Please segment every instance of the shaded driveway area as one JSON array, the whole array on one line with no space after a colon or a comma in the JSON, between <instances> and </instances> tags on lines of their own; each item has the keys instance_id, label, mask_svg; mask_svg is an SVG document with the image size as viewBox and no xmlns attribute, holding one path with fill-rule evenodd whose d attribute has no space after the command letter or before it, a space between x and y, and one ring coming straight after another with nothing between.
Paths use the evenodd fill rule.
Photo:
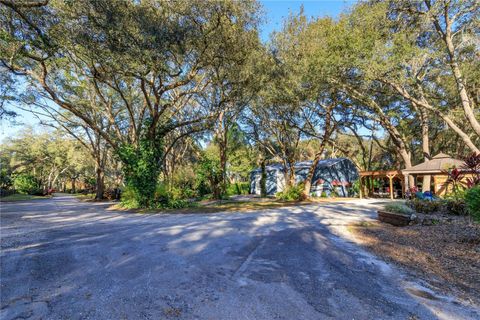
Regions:
<instances>
[{"instance_id":1,"label":"shaded driveway area","mask_svg":"<svg viewBox=\"0 0 480 320\"><path fill-rule=\"evenodd\" d=\"M70 196L59 195L50 200L1 204L1 319L312 319L474 319L480 316L477 310L444 297L425 299L409 293L405 286L410 281L400 271L377 260L352 243L342 237L345 225L354 221L368 220L374 215L376 204L368 201L335 202L242 213L186 214L182 215L166 214L147 215L123 213L107 210L108 204L80 202Z\"/></svg>"}]
</instances>

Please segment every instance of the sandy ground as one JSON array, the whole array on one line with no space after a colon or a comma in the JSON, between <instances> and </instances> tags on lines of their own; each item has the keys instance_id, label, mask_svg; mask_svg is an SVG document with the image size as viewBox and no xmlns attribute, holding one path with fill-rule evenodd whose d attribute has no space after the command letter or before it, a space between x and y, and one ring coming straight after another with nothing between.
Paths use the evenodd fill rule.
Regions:
<instances>
[{"instance_id":1,"label":"sandy ground","mask_svg":"<svg viewBox=\"0 0 480 320\"><path fill-rule=\"evenodd\" d=\"M350 229L362 245L381 257L407 268L428 279L431 286L450 294L455 294L480 305L480 225L472 221L469 217L457 216L450 216L450 220L432 224L423 225L419 224L400 228L381 223L364 223L358 226L352 226Z\"/></svg>"},{"instance_id":2,"label":"sandy ground","mask_svg":"<svg viewBox=\"0 0 480 320\"><path fill-rule=\"evenodd\" d=\"M307 319L479 319L479 308L452 297L442 296L430 291L417 279L375 258L347 239L349 235L346 226L354 222L372 220L378 203L374 201L360 200L261 210L247 213L173 214L145 215L106 211L108 204L84 203L68 196L58 195L54 199L1 204L1 319Z\"/></svg>"}]
</instances>

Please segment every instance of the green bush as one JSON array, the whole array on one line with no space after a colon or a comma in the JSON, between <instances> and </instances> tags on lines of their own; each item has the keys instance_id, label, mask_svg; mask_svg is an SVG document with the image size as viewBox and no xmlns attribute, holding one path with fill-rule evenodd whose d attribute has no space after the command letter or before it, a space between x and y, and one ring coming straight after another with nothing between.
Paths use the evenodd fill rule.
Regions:
<instances>
[{"instance_id":1,"label":"green bush","mask_svg":"<svg viewBox=\"0 0 480 320\"><path fill-rule=\"evenodd\" d=\"M148 208L154 206L154 196L156 189L159 175L161 170L161 161L163 154L163 136L162 130L158 130L155 137L152 137L147 134L150 130L144 130L137 145L129 144L121 144L116 152L117 157L121 160L126 184L130 190L129 196L134 198L139 207ZM152 120L148 118L145 122L145 126L148 127Z\"/></svg>"},{"instance_id":2,"label":"green bush","mask_svg":"<svg viewBox=\"0 0 480 320\"><path fill-rule=\"evenodd\" d=\"M164 205L159 206L160 208L164 208L177 209L189 207L190 203L187 201L183 199L171 199Z\"/></svg>"},{"instance_id":3,"label":"green bush","mask_svg":"<svg viewBox=\"0 0 480 320\"><path fill-rule=\"evenodd\" d=\"M31 175L27 174L21 174L16 176L13 183L15 188L19 193L24 194L36 195L41 193L41 191L38 187L38 183L35 177Z\"/></svg>"},{"instance_id":4,"label":"green bush","mask_svg":"<svg viewBox=\"0 0 480 320\"><path fill-rule=\"evenodd\" d=\"M137 198L133 189L127 186L122 190L121 197L121 205L126 208L129 209L135 209L140 207Z\"/></svg>"},{"instance_id":5,"label":"green bush","mask_svg":"<svg viewBox=\"0 0 480 320\"><path fill-rule=\"evenodd\" d=\"M173 173L173 174L169 180L169 184L181 190L181 197L186 199L189 198L194 198L198 196L198 193L196 187L199 182L196 175L194 166L188 165L180 165Z\"/></svg>"},{"instance_id":6,"label":"green bush","mask_svg":"<svg viewBox=\"0 0 480 320\"><path fill-rule=\"evenodd\" d=\"M182 198L188 199L191 198L196 198L198 195L197 191L190 188L185 188L181 190Z\"/></svg>"},{"instance_id":7,"label":"green bush","mask_svg":"<svg viewBox=\"0 0 480 320\"><path fill-rule=\"evenodd\" d=\"M227 187L226 192L227 196L238 195L239 193L238 194L238 189L236 185L237 184L231 184Z\"/></svg>"},{"instance_id":8,"label":"green bush","mask_svg":"<svg viewBox=\"0 0 480 320\"><path fill-rule=\"evenodd\" d=\"M480 222L480 185L478 185L466 191L465 198L466 206L468 210L469 214L471 214L476 221Z\"/></svg>"},{"instance_id":9,"label":"green bush","mask_svg":"<svg viewBox=\"0 0 480 320\"><path fill-rule=\"evenodd\" d=\"M9 173L6 169L0 169L0 188L2 189L6 189L10 187L11 187L12 183L11 175Z\"/></svg>"},{"instance_id":10,"label":"green bush","mask_svg":"<svg viewBox=\"0 0 480 320\"><path fill-rule=\"evenodd\" d=\"M182 198L182 191L178 188L172 188L169 190L165 184L158 184L156 190L154 194L154 198L149 208L156 209L164 209L175 208L175 209L187 207L191 204ZM137 200L138 198L132 188L126 187L123 191L121 195L121 203L123 207L130 209L136 209L142 207Z\"/></svg>"},{"instance_id":11,"label":"green bush","mask_svg":"<svg viewBox=\"0 0 480 320\"><path fill-rule=\"evenodd\" d=\"M468 215L468 210L465 201L465 199L459 198L450 198L442 200L442 204L443 208L446 213L456 215Z\"/></svg>"},{"instance_id":12,"label":"green bush","mask_svg":"<svg viewBox=\"0 0 480 320\"><path fill-rule=\"evenodd\" d=\"M302 182L300 184L287 188L283 191L276 194L276 198L280 200L287 201L300 201L305 200L305 197L303 193L304 186Z\"/></svg>"},{"instance_id":13,"label":"green bush","mask_svg":"<svg viewBox=\"0 0 480 320\"><path fill-rule=\"evenodd\" d=\"M433 201L417 199L413 199L407 202L408 206L417 212L427 214L438 212L444 212L448 214L459 215L467 215L468 211L466 203L464 197L464 193L459 193L454 196L449 197L440 201Z\"/></svg>"},{"instance_id":14,"label":"green bush","mask_svg":"<svg viewBox=\"0 0 480 320\"><path fill-rule=\"evenodd\" d=\"M189 202L183 199L184 194L180 188L172 187L170 189L164 184L159 184L156 190L154 199L155 207L160 209L175 208L177 209L187 207L189 204Z\"/></svg>"},{"instance_id":15,"label":"green bush","mask_svg":"<svg viewBox=\"0 0 480 320\"><path fill-rule=\"evenodd\" d=\"M330 196L335 198L340 196L336 188L332 188Z\"/></svg>"},{"instance_id":16,"label":"green bush","mask_svg":"<svg viewBox=\"0 0 480 320\"><path fill-rule=\"evenodd\" d=\"M390 203L384 206L384 210L388 212L404 214L414 214L415 212L412 208L404 204L400 203Z\"/></svg>"},{"instance_id":17,"label":"green bush","mask_svg":"<svg viewBox=\"0 0 480 320\"><path fill-rule=\"evenodd\" d=\"M448 195L445 199L442 200L442 205L444 210L447 214L460 215L468 215L468 211L465 200L466 192L466 190L462 189L458 189L457 191L453 193Z\"/></svg>"},{"instance_id":18,"label":"green bush","mask_svg":"<svg viewBox=\"0 0 480 320\"><path fill-rule=\"evenodd\" d=\"M200 197L208 193L212 193L212 197L216 199L221 199L223 195L222 184L222 173L219 160L211 154L207 153L202 156L200 160L196 170L196 178Z\"/></svg>"},{"instance_id":19,"label":"green bush","mask_svg":"<svg viewBox=\"0 0 480 320\"><path fill-rule=\"evenodd\" d=\"M436 212L441 210L442 206L442 202L438 201L423 200L416 198L413 199L408 201L407 205L415 211L419 213L423 213L427 214Z\"/></svg>"},{"instance_id":20,"label":"green bush","mask_svg":"<svg viewBox=\"0 0 480 320\"><path fill-rule=\"evenodd\" d=\"M249 194L250 185L249 182L239 182L231 184L230 184L227 189L227 194L228 196L235 195L244 195Z\"/></svg>"}]
</instances>

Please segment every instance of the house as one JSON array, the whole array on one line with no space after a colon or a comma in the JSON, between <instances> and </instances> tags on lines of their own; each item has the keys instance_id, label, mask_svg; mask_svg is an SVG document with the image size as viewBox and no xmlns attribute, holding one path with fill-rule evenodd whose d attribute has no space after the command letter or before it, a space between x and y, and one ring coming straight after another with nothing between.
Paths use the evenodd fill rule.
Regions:
<instances>
[{"instance_id":1,"label":"house","mask_svg":"<svg viewBox=\"0 0 480 320\"><path fill-rule=\"evenodd\" d=\"M311 196L322 196L322 194L326 196L334 195L342 197L348 197L351 193L350 188L353 182L359 178L359 173L352 161L346 158L333 158L318 161L312 181L311 190ZM266 187L267 195L274 195L278 192L283 191L286 185L286 175L287 170L280 164L273 164L266 167ZM294 163L296 183L299 183L305 180L308 174L312 161L306 161ZM261 194L261 167L250 172L250 194Z\"/></svg>"},{"instance_id":2,"label":"house","mask_svg":"<svg viewBox=\"0 0 480 320\"><path fill-rule=\"evenodd\" d=\"M439 153L431 159L410 168L402 170L403 175L406 177L405 180L407 184L407 189L410 187L416 187L423 184L424 178L426 176L432 176L431 184L422 189L431 191L435 194L442 197L446 195L450 192L452 186L447 184L448 176L447 171L456 167L463 174L462 182L465 182L467 178L470 178L474 176L465 168L465 164L464 160L456 159L444 153ZM414 177L414 186L408 186L408 176L410 175Z\"/></svg>"}]
</instances>

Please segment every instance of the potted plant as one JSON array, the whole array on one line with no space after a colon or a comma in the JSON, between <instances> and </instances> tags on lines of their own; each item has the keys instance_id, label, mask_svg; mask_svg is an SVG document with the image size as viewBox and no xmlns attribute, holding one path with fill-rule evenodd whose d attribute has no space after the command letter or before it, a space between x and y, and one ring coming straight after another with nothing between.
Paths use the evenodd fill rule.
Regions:
<instances>
[{"instance_id":1,"label":"potted plant","mask_svg":"<svg viewBox=\"0 0 480 320\"><path fill-rule=\"evenodd\" d=\"M402 203L390 203L385 206L383 210L378 210L378 219L383 222L388 223L392 225L399 226L405 226L409 224L416 219L415 211L409 207Z\"/></svg>"}]
</instances>

